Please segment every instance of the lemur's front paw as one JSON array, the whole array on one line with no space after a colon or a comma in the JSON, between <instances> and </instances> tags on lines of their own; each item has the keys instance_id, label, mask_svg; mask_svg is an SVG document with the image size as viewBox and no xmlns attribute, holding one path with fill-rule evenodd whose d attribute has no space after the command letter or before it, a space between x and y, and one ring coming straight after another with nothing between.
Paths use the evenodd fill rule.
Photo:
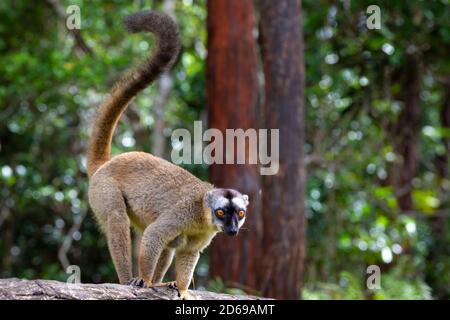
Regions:
<instances>
[{"instance_id":1,"label":"lemur's front paw","mask_svg":"<svg viewBox=\"0 0 450 320\"><path fill-rule=\"evenodd\" d=\"M188 291L189 290L178 290L178 295L181 300L196 300L196 298L195 296L190 294Z\"/></svg>"},{"instance_id":2,"label":"lemur's front paw","mask_svg":"<svg viewBox=\"0 0 450 320\"><path fill-rule=\"evenodd\" d=\"M144 288L148 288L149 287L147 283L141 278L137 277L132 279L128 282L128 285L136 287Z\"/></svg>"}]
</instances>

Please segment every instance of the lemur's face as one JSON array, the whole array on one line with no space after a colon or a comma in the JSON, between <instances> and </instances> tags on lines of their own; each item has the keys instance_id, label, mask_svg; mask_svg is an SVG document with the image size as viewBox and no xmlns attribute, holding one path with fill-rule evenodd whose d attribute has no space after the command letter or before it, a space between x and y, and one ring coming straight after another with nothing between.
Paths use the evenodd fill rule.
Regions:
<instances>
[{"instance_id":1,"label":"lemur's face","mask_svg":"<svg viewBox=\"0 0 450 320\"><path fill-rule=\"evenodd\" d=\"M211 207L212 221L221 230L227 234L234 236L238 234L239 230L245 222L247 207L249 203L248 195L244 195L233 189L221 189L217 188L210 191L206 194L206 202L210 209Z\"/></svg>"}]
</instances>

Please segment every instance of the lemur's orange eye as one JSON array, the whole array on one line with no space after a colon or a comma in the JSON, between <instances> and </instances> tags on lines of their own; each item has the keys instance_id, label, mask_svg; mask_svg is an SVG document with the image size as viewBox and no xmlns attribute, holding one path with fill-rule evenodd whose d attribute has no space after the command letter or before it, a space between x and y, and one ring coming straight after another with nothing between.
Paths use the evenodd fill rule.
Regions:
<instances>
[{"instance_id":1,"label":"lemur's orange eye","mask_svg":"<svg viewBox=\"0 0 450 320\"><path fill-rule=\"evenodd\" d=\"M245 211L241 210L238 212L238 216L241 218L243 218L245 215Z\"/></svg>"},{"instance_id":2,"label":"lemur's orange eye","mask_svg":"<svg viewBox=\"0 0 450 320\"><path fill-rule=\"evenodd\" d=\"M224 211L219 209L219 210L216 211L216 215L219 217L223 217L224 215Z\"/></svg>"}]
</instances>

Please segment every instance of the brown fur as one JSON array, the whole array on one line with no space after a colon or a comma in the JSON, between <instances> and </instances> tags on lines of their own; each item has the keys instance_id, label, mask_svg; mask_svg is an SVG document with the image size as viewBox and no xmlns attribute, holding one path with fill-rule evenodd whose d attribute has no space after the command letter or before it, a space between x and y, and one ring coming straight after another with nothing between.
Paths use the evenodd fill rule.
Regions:
<instances>
[{"instance_id":1,"label":"brown fur","mask_svg":"<svg viewBox=\"0 0 450 320\"><path fill-rule=\"evenodd\" d=\"M109 249L121 284L127 283L132 279L130 226L133 225L143 232L139 256L139 274L149 286L160 283L176 251L176 281L182 298L189 298L187 290L201 250L207 246L219 229L211 222L211 211L205 203L205 193L213 188L211 184L201 181L185 170L164 160L146 153L136 152L125 153L110 159L110 148L113 131L122 113L132 99L166 69L171 66L179 51L178 29L173 21L165 14L154 12L142 12L126 18L125 23L130 32L145 31L153 32L158 38L158 47L154 55L147 61L121 80L113 89L110 95L102 105L95 120L88 150L89 201L100 226L106 235Z\"/></svg>"}]
</instances>

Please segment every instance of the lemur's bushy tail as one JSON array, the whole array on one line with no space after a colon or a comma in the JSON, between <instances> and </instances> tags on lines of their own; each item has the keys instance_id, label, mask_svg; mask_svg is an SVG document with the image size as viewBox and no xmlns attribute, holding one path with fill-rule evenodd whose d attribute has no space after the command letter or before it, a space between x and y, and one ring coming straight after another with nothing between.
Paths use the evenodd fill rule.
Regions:
<instances>
[{"instance_id":1,"label":"lemur's bushy tail","mask_svg":"<svg viewBox=\"0 0 450 320\"><path fill-rule=\"evenodd\" d=\"M87 164L88 177L91 177L100 166L110 159L110 149L113 133L119 118L130 102L137 94L155 80L159 75L172 66L178 54L180 46L178 26L167 14L153 11L144 11L126 17L124 21L125 26L128 31L133 33L145 31L154 33L157 38L158 45L152 56L128 74L123 77L113 88L109 96L101 105L97 116L94 123L88 147Z\"/></svg>"}]
</instances>

